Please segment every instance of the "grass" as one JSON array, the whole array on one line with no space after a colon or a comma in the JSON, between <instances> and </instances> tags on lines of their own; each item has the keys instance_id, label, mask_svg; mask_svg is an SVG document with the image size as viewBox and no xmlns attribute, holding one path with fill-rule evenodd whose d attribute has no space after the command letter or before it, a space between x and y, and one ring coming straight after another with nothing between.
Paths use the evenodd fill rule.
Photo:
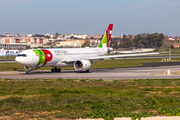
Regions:
<instances>
[{"instance_id":1,"label":"grass","mask_svg":"<svg viewBox=\"0 0 180 120\"><path fill-rule=\"evenodd\" d=\"M148 63L161 62L161 58L149 58L151 59L147 58L149 59L123 59L107 60L103 60L102 62L102 60L95 63L93 63L91 68L107 68L122 67L126 67L137 66L141 66L143 62L144 63Z\"/></svg>"},{"instance_id":2,"label":"grass","mask_svg":"<svg viewBox=\"0 0 180 120\"><path fill-rule=\"evenodd\" d=\"M172 48L171 51L171 55L180 55L180 48ZM159 51L164 52L165 51L169 51L169 48L167 47L163 48L160 48ZM164 41L171 45L172 44L176 41ZM169 55L169 53L164 53L161 55ZM168 43L169 42L171 43ZM177 41L177 43L178 43L178 42Z\"/></svg>"},{"instance_id":3,"label":"grass","mask_svg":"<svg viewBox=\"0 0 180 120\"><path fill-rule=\"evenodd\" d=\"M175 48L171 50L172 55L180 55L180 48Z\"/></svg>"},{"instance_id":4,"label":"grass","mask_svg":"<svg viewBox=\"0 0 180 120\"><path fill-rule=\"evenodd\" d=\"M180 111L180 79L146 80L113 80L109 81L97 80L90 80L86 79L78 80L69 79L65 80L60 78L55 80L51 79L35 79L17 80L1 79L0 84L0 117L7 117L7 116L19 119L36 118L43 118L47 119L64 118L70 119L81 118L95 118L99 117L107 119L111 119L115 117L129 116L133 118L136 117L136 118L144 116L161 115L179 115ZM175 114L170 113L173 109Z\"/></svg>"},{"instance_id":5,"label":"grass","mask_svg":"<svg viewBox=\"0 0 180 120\"><path fill-rule=\"evenodd\" d=\"M15 60L15 56L7 56L6 57L2 56L4 57L0 56L0 60Z\"/></svg>"}]
</instances>

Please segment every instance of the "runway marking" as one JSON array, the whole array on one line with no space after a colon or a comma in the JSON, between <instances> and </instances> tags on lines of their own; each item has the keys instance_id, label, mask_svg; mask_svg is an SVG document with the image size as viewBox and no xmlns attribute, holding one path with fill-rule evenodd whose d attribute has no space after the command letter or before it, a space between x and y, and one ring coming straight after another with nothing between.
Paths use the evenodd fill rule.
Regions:
<instances>
[{"instance_id":1,"label":"runway marking","mask_svg":"<svg viewBox=\"0 0 180 120\"><path fill-rule=\"evenodd\" d=\"M19 73L0 73L0 75L22 75Z\"/></svg>"}]
</instances>

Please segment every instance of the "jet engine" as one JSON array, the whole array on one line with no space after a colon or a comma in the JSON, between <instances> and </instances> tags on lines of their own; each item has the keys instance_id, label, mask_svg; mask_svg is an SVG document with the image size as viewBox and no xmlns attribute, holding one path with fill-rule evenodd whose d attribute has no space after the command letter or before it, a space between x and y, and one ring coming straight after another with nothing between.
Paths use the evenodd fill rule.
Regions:
<instances>
[{"instance_id":1,"label":"jet engine","mask_svg":"<svg viewBox=\"0 0 180 120\"><path fill-rule=\"evenodd\" d=\"M74 68L77 70L82 71L80 72L87 71L88 73L90 66L91 68L91 62L88 60L78 60L74 62Z\"/></svg>"},{"instance_id":2,"label":"jet engine","mask_svg":"<svg viewBox=\"0 0 180 120\"><path fill-rule=\"evenodd\" d=\"M24 68L28 71L30 71L38 69L40 67L30 67L24 66Z\"/></svg>"},{"instance_id":3,"label":"jet engine","mask_svg":"<svg viewBox=\"0 0 180 120\"><path fill-rule=\"evenodd\" d=\"M114 50L113 49L113 48L109 47L108 49L108 53L109 53Z\"/></svg>"}]
</instances>

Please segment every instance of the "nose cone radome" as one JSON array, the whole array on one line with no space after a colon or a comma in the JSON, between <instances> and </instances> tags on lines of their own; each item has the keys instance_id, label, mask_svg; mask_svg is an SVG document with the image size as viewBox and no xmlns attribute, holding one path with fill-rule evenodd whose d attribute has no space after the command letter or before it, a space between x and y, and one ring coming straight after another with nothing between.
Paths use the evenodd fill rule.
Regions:
<instances>
[{"instance_id":1,"label":"nose cone radome","mask_svg":"<svg viewBox=\"0 0 180 120\"><path fill-rule=\"evenodd\" d=\"M24 59L20 57L16 57L15 60L15 61L21 65L24 65L25 64L25 60Z\"/></svg>"}]
</instances>

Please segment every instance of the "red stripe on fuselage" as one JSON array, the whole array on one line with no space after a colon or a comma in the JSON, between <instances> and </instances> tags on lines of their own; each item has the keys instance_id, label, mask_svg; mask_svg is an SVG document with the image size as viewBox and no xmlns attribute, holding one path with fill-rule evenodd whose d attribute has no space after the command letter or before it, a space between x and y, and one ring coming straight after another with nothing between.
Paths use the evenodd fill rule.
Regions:
<instances>
[{"instance_id":1,"label":"red stripe on fuselage","mask_svg":"<svg viewBox=\"0 0 180 120\"><path fill-rule=\"evenodd\" d=\"M48 50L44 49L41 50L44 52L45 56L45 63L41 66L45 66L47 62L51 61L53 57L52 53Z\"/></svg>"}]
</instances>

